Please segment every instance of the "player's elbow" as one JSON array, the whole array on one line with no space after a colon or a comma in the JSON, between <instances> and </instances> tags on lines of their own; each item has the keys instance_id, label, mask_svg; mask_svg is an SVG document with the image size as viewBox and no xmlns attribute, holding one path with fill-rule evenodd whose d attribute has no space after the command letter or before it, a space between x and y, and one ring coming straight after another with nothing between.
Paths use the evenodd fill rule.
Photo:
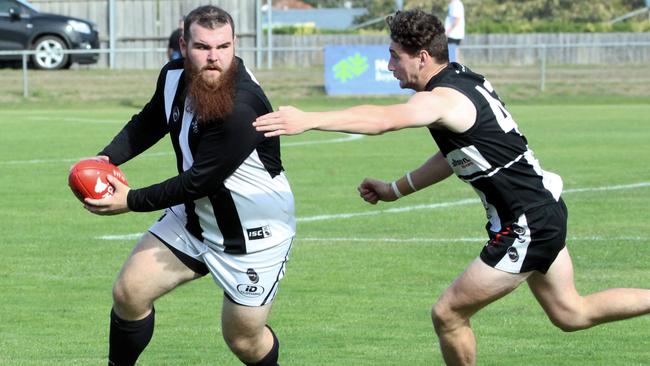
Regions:
<instances>
[{"instance_id":1,"label":"player's elbow","mask_svg":"<svg viewBox=\"0 0 650 366\"><path fill-rule=\"evenodd\" d=\"M184 186L185 199L190 200L195 200L204 197L209 196L215 193L215 188L220 187L219 180L212 176L204 174L190 174L188 178L184 181L183 188Z\"/></svg>"},{"instance_id":2,"label":"player's elbow","mask_svg":"<svg viewBox=\"0 0 650 366\"><path fill-rule=\"evenodd\" d=\"M392 121L388 119L384 119L377 122L378 123L373 123L366 133L366 134L371 135L381 135L387 132L393 131L399 129L396 124Z\"/></svg>"}]
</instances>

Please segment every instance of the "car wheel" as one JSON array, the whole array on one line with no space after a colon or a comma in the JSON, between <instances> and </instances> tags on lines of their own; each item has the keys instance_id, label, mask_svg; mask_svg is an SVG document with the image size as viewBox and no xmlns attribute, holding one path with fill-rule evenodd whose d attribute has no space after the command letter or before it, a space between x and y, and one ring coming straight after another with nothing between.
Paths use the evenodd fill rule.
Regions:
<instances>
[{"instance_id":1,"label":"car wheel","mask_svg":"<svg viewBox=\"0 0 650 366\"><path fill-rule=\"evenodd\" d=\"M47 70L54 70L69 67L69 54L62 53L62 51L67 50L67 45L61 38L54 36L45 36L36 40L34 47L36 54L31 57L35 68Z\"/></svg>"}]
</instances>

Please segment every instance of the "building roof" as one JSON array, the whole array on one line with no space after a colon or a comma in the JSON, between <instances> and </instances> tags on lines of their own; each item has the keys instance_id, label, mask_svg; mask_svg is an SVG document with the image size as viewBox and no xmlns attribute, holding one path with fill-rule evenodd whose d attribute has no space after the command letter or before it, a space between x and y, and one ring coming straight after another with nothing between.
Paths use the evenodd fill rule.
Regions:
<instances>
[{"instance_id":1,"label":"building roof","mask_svg":"<svg viewBox=\"0 0 650 366\"><path fill-rule=\"evenodd\" d=\"M313 6L300 0L273 0L272 5L273 9L281 10L296 9L312 9Z\"/></svg>"},{"instance_id":2,"label":"building roof","mask_svg":"<svg viewBox=\"0 0 650 366\"><path fill-rule=\"evenodd\" d=\"M278 10L274 9L272 13L272 19L274 26L284 26L308 24L314 24L315 28L326 29L345 29L352 26L356 17L367 13L367 9L363 8L320 8L316 9L300 9Z\"/></svg>"}]
</instances>

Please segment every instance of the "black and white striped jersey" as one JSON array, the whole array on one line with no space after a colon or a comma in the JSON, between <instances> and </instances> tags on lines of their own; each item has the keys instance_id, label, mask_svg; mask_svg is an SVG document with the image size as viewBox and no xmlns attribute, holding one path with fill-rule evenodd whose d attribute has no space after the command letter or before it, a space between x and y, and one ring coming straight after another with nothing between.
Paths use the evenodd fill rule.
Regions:
<instances>
[{"instance_id":1,"label":"black and white striped jersey","mask_svg":"<svg viewBox=\"0 0 650 366\"><path fill-rule=\"evenodd\" d=\"M440 150L455 173L460 179L470 184L480 197L486 210L489 230L497 232L514 221L527 210L559 199L562 189L562 180L558 175L543 170L528 145L525 136L520 132L516 123L488 81L482 76L457 63L451 63L448 67L433 77L426 86L426 90L430 91L437 87L448 87L463 93L476 107L477 115L474 125L468 130L462 133L456 133L443 129L429 129Z\"/></svg>"},{"instance_id":2,"label":"black and white striped jersey","mask_svg":"<svg viewBox=\"0 0 650 366\"><path fill-rule=\"evenodd\" d=\"M230 253L251 253L276 245L295 235L294 198L281 164L279 137L266 138L251 125L256 117L272 111L272 107L258 83L245 67L242 60L237 57L235 83L235 103L233 113L221 120L215 120L208 123L198 123L186 101L185 78L182 60L172 61L162 69L153 97L140 113L135 115L99 155L107 155L114 164L122 164L152 146L165 135L169 133L176 156L178 175L157 184L130 191L127 200L131 211L152 211L171 207L174 214L185 215L188 231L198 238L213 244Z\"/></svg>"}]
</instances>

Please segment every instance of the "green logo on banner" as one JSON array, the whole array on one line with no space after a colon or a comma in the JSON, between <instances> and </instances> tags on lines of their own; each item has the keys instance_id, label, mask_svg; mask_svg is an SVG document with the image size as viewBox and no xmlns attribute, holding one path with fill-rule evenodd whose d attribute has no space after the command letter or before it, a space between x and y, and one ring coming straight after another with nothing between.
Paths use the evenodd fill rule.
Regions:
<instances>
[{"instance_id":1,"label":"green logo on banner","mask_svg":"<svg viewBox=\"0 0 650 366\"><path fill-rule=\"evenodd\" d=\"M355 53L354 56L347 57L347 58L335 64L333 68L335 78L339 80L344 83L351 79L359 76L367 70L369 66L367 62L367 57L362 57L359 53Z\"/></svg>"}]
</instances>

